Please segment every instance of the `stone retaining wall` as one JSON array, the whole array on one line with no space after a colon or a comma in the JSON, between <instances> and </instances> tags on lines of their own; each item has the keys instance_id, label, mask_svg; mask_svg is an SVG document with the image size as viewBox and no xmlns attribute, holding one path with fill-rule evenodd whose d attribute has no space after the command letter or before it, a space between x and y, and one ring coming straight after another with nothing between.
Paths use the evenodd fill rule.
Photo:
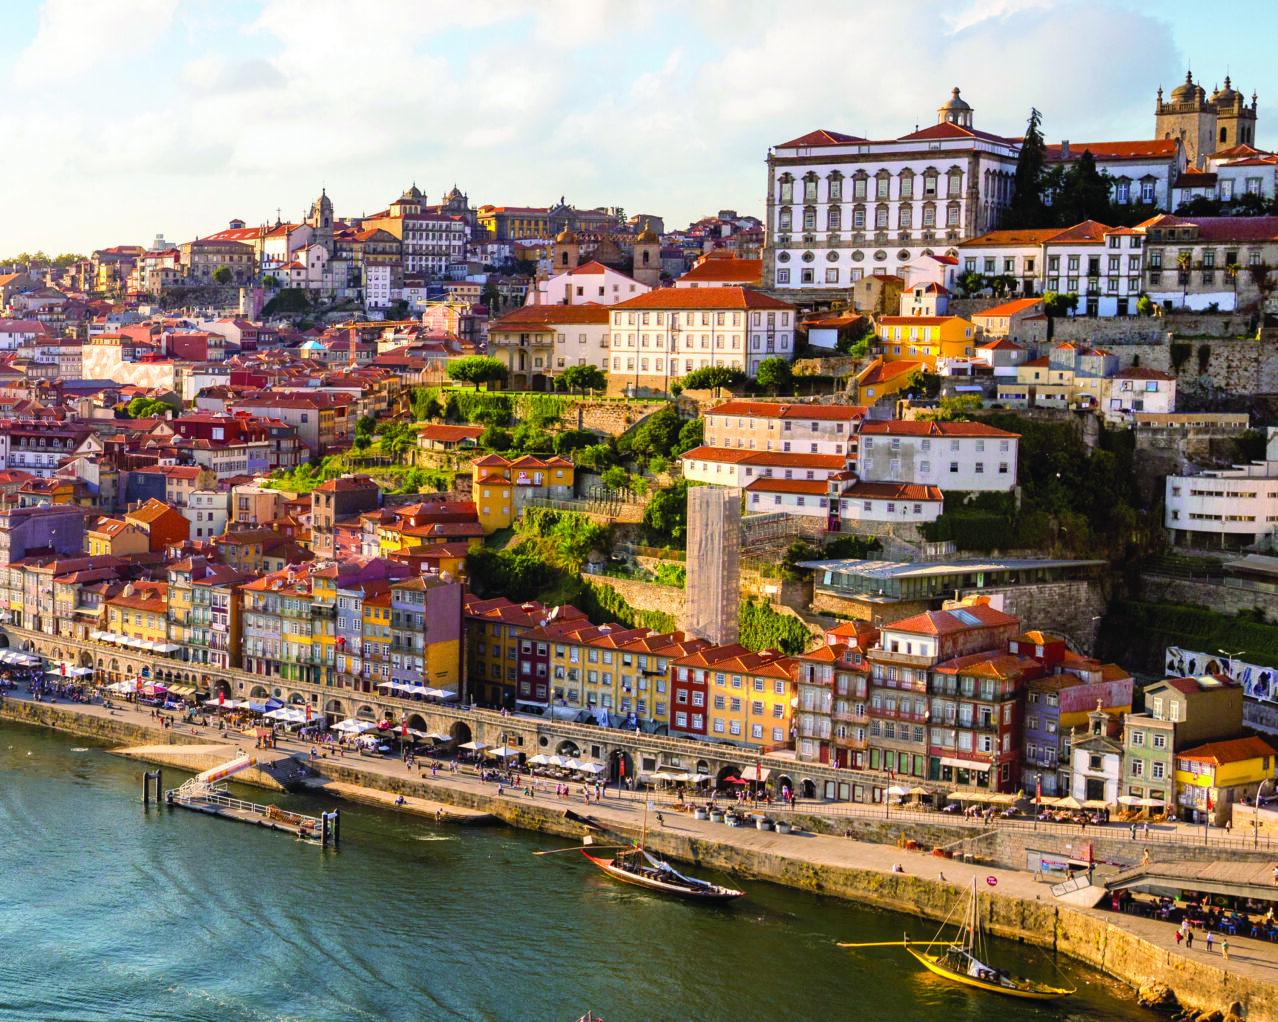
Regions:
<instances>
[{"instance_id":1,"label":"stone retaining wall","mask_svg":"<svg viewBox=\"0 0 1278 1022\"><path fill-rule=\"evenodd\" d=\"M617 592L627 604L637 610L658 611L674 615L677 624L683 621L686 614L686 595L684 590L673 587L631 579L617 578L609 576L587 574L582 577L593 584L610 588Z\"/></svg>"},{"instance_id":2,"label":"stone retaining wall","mask_svg":"<svg viewBox=\"0 0 1278 1022\"><path fill-rule=\"evenodd\" d=\"M1261 607L1269 619L1278 619L1278 594L1242 589L1215 583L1175 579L1157 575L1141 574L1141 599L1153 602L1169 602L1195 605L1225 614L1236 614L1240 611Z\"/></svg>"}]
</instances>

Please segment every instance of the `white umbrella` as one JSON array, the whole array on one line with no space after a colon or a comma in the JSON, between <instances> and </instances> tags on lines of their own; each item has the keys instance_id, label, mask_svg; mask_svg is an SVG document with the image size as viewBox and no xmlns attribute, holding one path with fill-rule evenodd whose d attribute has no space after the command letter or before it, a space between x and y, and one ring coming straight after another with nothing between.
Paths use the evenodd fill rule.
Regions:
<instances>
[{"instance_id":1,"label":"white umbrella","mask_svg":"<svg viewBox=\"0 0 1278 1022\"><path fill-rule=\"evenodd\" d=\"M1118 797L1117 801L1124 806L1130 806L1137 805L1141 802L1140 797L1132 795L1124 795Z\"/></svg>"},{"instance_id":2,"label":"white umbrella","mask_svg":"<svg viewBox=\"0 0 1278 1022\"><path fill-rule=\"evenodd\" d=\"M504 746L492 750L488 753L491 757L504 759L518 756L520 751Z\"/></svg>"},{"instance_id":3,"label":"white umbrella","mask_svg":"<svg viewBox=\"0 0 1278 1022\"><path fill-rule=\"evenodd\" d=\"M575 771L584 769L585 765L583 762L573 758L574 759L569 759L562 765L567 769Z\"/></svg>"},{"instance_id":4,"label":"white umbrella","mask_svg":"<svg viewBox=\"0 0 1278 1022\"><path fill-rule=\"evenodd\" d=\"M473 751L479 751L489 748L485 743L477 741L472 741L470 742L461 744L459 747L466 750Z\"/></svg>"},{"instance_id":5,"label":"white umbrella","mask_svg":"<svg viewBox=\"0 0 1278 1022\"><path fill-rule=\"evenodd\" d=\"M593 774L598 774L603 772L607 769L603 764L596 762L587 762L581 764L580 769L585 772Z\"/></svg>"},{"instance_id":6,"label":"white umbrella","mask_svg":"<svg viewBox=\"0 0 1278 1022\"><path fill-rule=\"evenodd\" d=\"M451 736L449 735L438 733L429 733L424 736L438 742L447 742L452 740Z\"/></svg>"},{"instance_id":7,"label":"white umbrella","mask_svg":"<svg viewBox=\"0 0 1278 1022\"><path fill-rule=\"evenodd\" d=\"M1164 800L1151 798L1140 798L1136 804L1142 807L1161 807L1165 804Z\"/></svg>"},{"instance_id":8,"label":"white umbrella","mask_svg":"<svg viewBox=\"0 0 1278 1022\"><path fill-rule=\"evenodd\" d=\"M551 758L543 754L536 754L527 761L531 765L535 765L539 766L548 765Z\"/></svg>"},{"instance_id":9,"label":"white umbrella","mask_svg":"<svg viewBox=\"0 0 1278 1022\"><path fill-rule=\"evenodd\" d=\"M910 794L910 790L904 786L894 785L887 790L889 795L900 796L904 796Z\"/></svg>"},{"instance_id":10,"label":"white umbrella","mask_svg":"<svg viewBox=\"0 0 1278 1022\"><path fill-rule=\"evenodd\" d=\"M331 729L347 733L362 733L378 726L373 722L348 718L334 725Z\"/></svg>"}]
</instances>

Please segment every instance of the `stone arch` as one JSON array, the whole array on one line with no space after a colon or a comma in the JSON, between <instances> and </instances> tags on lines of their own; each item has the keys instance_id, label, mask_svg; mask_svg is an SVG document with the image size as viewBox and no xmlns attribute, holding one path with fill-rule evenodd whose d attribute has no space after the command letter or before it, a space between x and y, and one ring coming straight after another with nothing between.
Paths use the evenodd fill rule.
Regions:
<instances>
[{"instance_id":1,"label":"stone arch","mask_svg":"<svg viewBox=\"0 0 1278 1022\"><path fill-rule=\"evenodd\" d=\"M789 775L777 775L771 779L771 783L775 791L779 793L787 788L794 792L795 787L793 780Z\"/></svg>"},{"instance_id":2,"label":"stone arch","mask_svg":"<svg viewBox=\"0 0 1278 1022\"><path fill-rule=\"evenodd\" d=\"M735 764L729 764L722 767L715 775L715 787L719 789L731 789L735 786L725 780L729 777L739 777L741 768Z\"/></svg>"},{"instance_id":3,"label":"stone arch","mask_svg":"<svg viewBox=\"0 0 1278 1022\"><path fill-rule=\"evenodd\" d=\"M800 782L800 786L797 793L799 797L807 799L815 799L818 788L816 782L810 778L803 778Z\"/></svg>"},{"instance_id":4,"label":"stone arch","mask_svg":"<svg viewBox=\"0 0 1278 1022\"><path fill-rule=\"evenodd\" d=\"M450 727L449 732L453 741L460 745L474 740L470 726L466 723L462 721L456 721Z\"/></svg>"},{"instance_id":5,"label":"stone arch","mask_svg":"<svg viewBox=\"0 0 1278 1022\"><path fill-rule=\"evenodd\" d=\"M636 776L634 761L630 754L623 749L615 749L608 756L608 779L615 782L624 775L625 780L634 780Z\"/></svg>"},{"instance_id":6,"label":"stone arch","mask_svg":"<svg viewBox=\"0 0 1278 1022\"><path fill-rule=\"evenodd\" d=\"M371 721L377 719L377 714L375 708L369 704L364 704L357 709L355 715L356 719L367 720Z\"/></svg>"},{"instance_id":7,"label":"stone arch","mask_svg":"<svg viewBox=\"0 0 1278 1022\"><path fill-rule=\"evenodd\" d=\"M219 680L211 684L209 691L212 698L217 699L220 694L230 699L231 695L230 685L225 681Z\"/></svg>"},{"instance_id":8,"label":"stone arch","mask_svg":"<svg viewBox=\"0 0 1278 1022\"><path fill-rule=\"evenodd\" d=\"M428 728L425 719L419 713L413 713L408 715L406 722L409 728L425 732Z\"/></svg>"},{"instance_id":9,"label":"stone arch","mask_svg":"<svg viewBox=\"0 0 1278 1022\"><path fill-rule=\"evenodd\" d=\"M557 755L575 758L580 755L580 748L577 742L570 740L562 740L556 746L555 754Z\"/></svg>"},{"instance_id":10,"label":"stone arch","mask_svg":"<svg viewBox=\"0 0 1278 1022\"><path fill-rule=\"evenodd\" d=\"M5 633L0 633L0 649L5 649L9 648L10 644L9 638Z\"/></svg>"},{"instance_id":11,"label":"stone arch","mask_svg":"<svg viewBox=\"0 0 1278 1022\"><path fill-rule=\"evenodd\" d=\"M337 715L345 715L344 705L340 700L332 699L325 704L325 712Z\"/></svg>"},{"instance_id":12,"label":"stone arch","mask_svg":"<svg viewBox=\"0 0 1278 1022\"><path fill-rule=\"evenodd\" d=\"M264 700L271 697L268 689L260 685L254 685L249 692L249 699L260 699Z\"/></svg>"},{"instance_id":13,"label":"stone arch","mask_svg":"<svg viewBox=\"0 0 1278 1022\"><path fill-rule=\"evenodd\" d=\"M79 654L78 661L78 666L90 668L94 666L92 654L87 651L83 651Z\"/></svg>"},{"instance_id":14,"label":"stone arch","mask_svg":"<svg viewBox=\"0 0 1278 1022\"><path fill-rule=\"evenodd\" d=\"M708 762L704 760L698 760L696 764L695 771L696 773L709 774L710 770Z\"/></svg>"},{"instance_id":15,"label":"stone arch","mask_svg":"<svg viewBox=\"0 0 1278 1022\"><path fill-rule=\"evenodd\" d=\"M298 692L293 692L289 694L287 702L291 705L305 705L308 700L307 696L305 694Z\"/></svg>"}]
</instances>

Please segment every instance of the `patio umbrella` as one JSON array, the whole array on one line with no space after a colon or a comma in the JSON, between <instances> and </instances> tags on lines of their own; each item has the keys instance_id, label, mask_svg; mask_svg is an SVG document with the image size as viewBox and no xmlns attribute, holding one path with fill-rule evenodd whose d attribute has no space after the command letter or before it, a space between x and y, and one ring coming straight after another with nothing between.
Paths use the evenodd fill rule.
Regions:
<instances>
[{"instance_id":1,"label":"patio umbrella","mask_svg":"<svg viewBox=\"0 0 1278 1022\"><path fill-rule=\"evenodd\" d=\"M1143 807L1161 807L1165 805L1165 800L1150 798L1140 798L1136 804Z\"/></svg>"},{"instance_id":2,"label":"patio umbrella","mask_svg":"<svg viewBox=\"0 0 1278 1022\"><path fill-rule=\"evenodd\" d=\"M916 786L909 789L907 794L915 796L925 796L931 794L930 790L920 787L922 786Z\"/></svg>"},{"instance_id":3,"label":"patio umbrella","mask_svg":"<svg viewBox=\"0 0 1278 1022\"><path fill-rule=\"evenodd\" d=\"M1073 810L1082 809L1082 804L1070 795L1059 800L1057 804L1058 808Z\"/></svg>"},{"instance_id":4,"label":"patio umbrella","mask_svg":"<svg viewBox=\"0 0 1278 1022\"><path fill-rule=\"evenodd\" d=\"M1054 806L1057 805L1059 800L1055 797L1044 796L1038 800L1039 804L1044 807Z\"/></svg>"},{"instance_id":5,"label":"patio umbrella","mask_svg":"<svg viewBox=\"0 0 1278 1022\"><path fill-rule=\"evenodd\" d=\"M1082 808L1087 809L1107 809L1109 804L1103 800L1087 800L1082 803Z\"/></svg>"},{"instance_id":6,"label":"patio umbrella","mask_svg":"<svg viewBox=\"0 0 1278 1022\"><path fill-rule=\"evenodd\" d=\"M541 766L549 764L549 757L543 754L536 754L528 760L529 765Z\"/></svg>"},{"instance_id":7,"label":"patio umbrella","mask_svg":"<svg viewBox=\"0 0 1278 1022\"><path fill-rule=\"evenodd\" d=\"M985 800L987 796L983 793L971 791L965 791L955 790L950 793L950 797L962 801L981 801Z\"/></svg>"},{"instance_id":8,"label":"patio umbrella","mask_svg":"<svg viewBox=\"0 0 1278 1022\"><path fill-rule=\"evenodd\" d=\"M898 785L893 785L887 789L889 795L898 796L903 796L909 794L909 789Z\"/></svg>"},{"instance_id":9,"label":"patio umbrella","mask_svg":"<svg viewBox=\"0 0 1278 1022\"><path fill-rule=\"evenodd\" d=\"M993 794L988 797L988 801L994 804L1005 805L1012 805L1016 800L1016 796L1009 794Z\"/></svg>"},{"instance_id":10,"label":"patio umbrella","mask_svg":"<svg viewBox=\"0 0 1278 1022\"><path fill-rule=\"evenodd\" d=\"M489 751L488 755L495 758L505 759L514 757L520 755L518 750L503 746Z\"/></svg>"},{"instance_id":11,"label":"patio umbrella","mask_svg":"<svg viewBox=\"0 0 1278 1022\"><path fill-rule=\"evenodd\" d=\"M581 764L580 769L584 772L592 774L598 774L603 772L607 769L603 764L592 761L588 761ZM673 775L672 780L679 780L677 775Z\"/></svg>"},{"instance_id":12,"label":"patio umbrella","mask_svg":"<svg viewBox=\"0 0 1278 1022\"><path fill-rule=\"evenodd\" d=\"M480 751L488 748L487 744L479 741L471 741L460 745L459 748L471 751Z\"/></svg>"},{"instance_id":13,"label":"patio umbrella","mask_svg":"<svg viewBox=\"0 0 1278 1022\"><path fill-rule=\"evenodd\" d=\"M1137 805L1141 802L1139 796L1128 795L1118 796L1117 802L1125 806L1130 806Z\"/></svg>"}]
</instances>

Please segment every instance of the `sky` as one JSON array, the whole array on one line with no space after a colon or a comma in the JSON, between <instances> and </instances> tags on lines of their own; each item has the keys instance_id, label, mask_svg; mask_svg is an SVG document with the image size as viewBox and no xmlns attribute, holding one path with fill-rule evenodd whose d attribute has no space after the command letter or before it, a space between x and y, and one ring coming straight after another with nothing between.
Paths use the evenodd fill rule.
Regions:
<instances>
[{"instance_id":1,"label":"sky","mask_svg":"<svg viewBox=\"0 0 1278 1022\"><path fill-rule=\"evenodd\" d=\"M1049 142L1152 138L1155 92L1181 83L1188 65L1209 93L1231 73L1235 89L1259 93L1258 143L1278 147L1278 68L1266 51L1278 22L1273 0L1234 0L1227 18L1212 17L1200 0L871 0L465 0L1 0L0 74L8 78L0 121L4 158L0 159L0 260L21 251L84 252L114 244L149 244L158 233L174 244L221 229L231 220L298 219L323 186L341 217L381 210L413 182L434 202L455 183L478 204L546 206L562 197L579 207L610 206L662 216L669 230L724 208L761 216L767 148L818 127L887 139L936 121L936 109L958 85L983 130L1020 136L1031 106L1039 108Z\"/></svg>"}]
</instances>

